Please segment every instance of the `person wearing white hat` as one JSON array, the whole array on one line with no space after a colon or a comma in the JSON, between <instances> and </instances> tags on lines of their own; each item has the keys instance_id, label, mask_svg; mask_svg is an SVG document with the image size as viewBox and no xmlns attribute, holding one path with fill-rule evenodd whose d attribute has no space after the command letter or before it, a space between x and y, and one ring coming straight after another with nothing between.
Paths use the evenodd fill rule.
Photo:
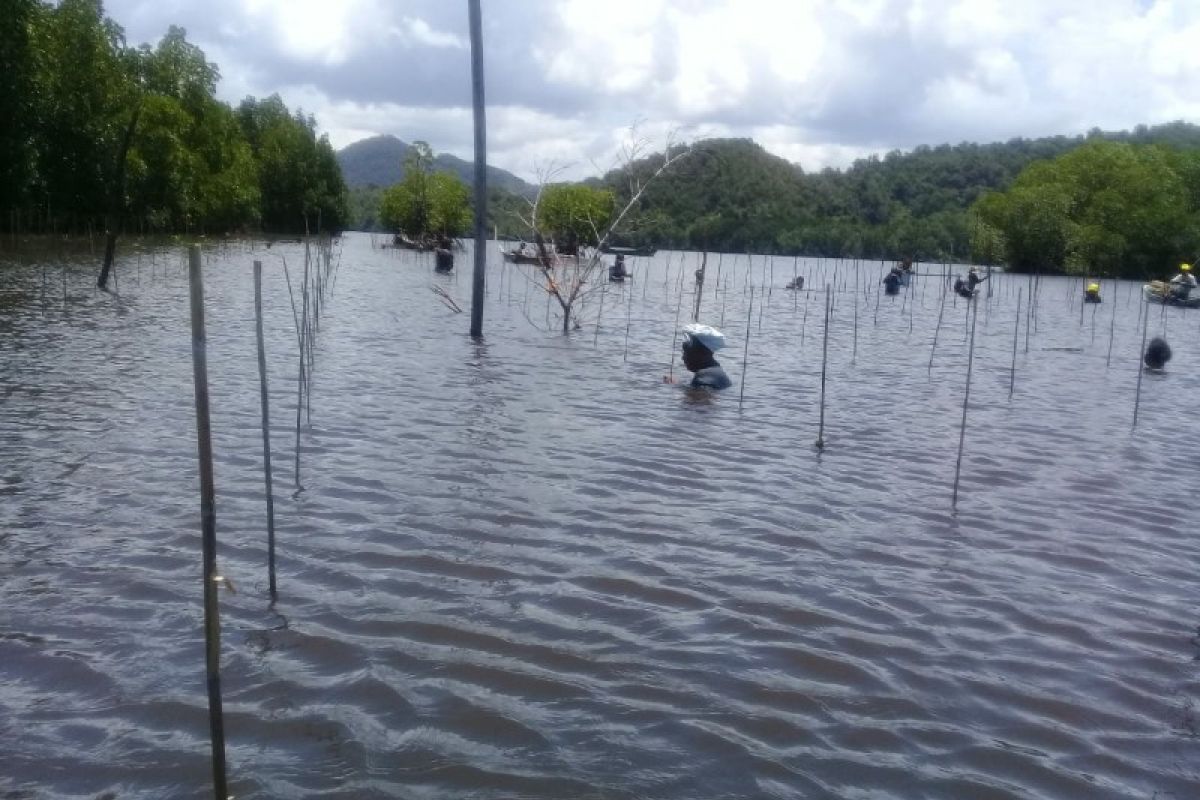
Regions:
<instances>
[{"instance_id":1,"label":"person wearing white hat","mask_svg":"<svg viewBox=\"0 0 1200 800\"><path fill-rule=\"evenodd\" d=\"M1190 294L1197 286L1196 278L1192 274L1192 268L1190 264L1185 263L1180 265L1180 272L1170 280L1170 284L1171 296L1180 301L1184 301L1188 300Z\"/></svg>"},{"instance_id":2,"label":"person wearing white hat","mask_svg":"<svg viewBox=\"0 0 1200 800\"><path fill-rule=\"evenodd\" d=\"M682 358L685 368L694 373L690 387L718 390L730 387L732 382L713 356L714 352L725 346L725 336L718 330L710 326L692 323L683 328Z\"/></svg>"}]
</instances>

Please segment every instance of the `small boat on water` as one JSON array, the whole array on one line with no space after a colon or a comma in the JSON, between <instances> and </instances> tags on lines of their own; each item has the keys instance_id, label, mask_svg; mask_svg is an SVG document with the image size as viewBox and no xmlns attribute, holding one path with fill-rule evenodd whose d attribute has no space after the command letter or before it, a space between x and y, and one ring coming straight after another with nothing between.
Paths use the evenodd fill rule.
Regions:
<instances>
[{"instance_id":1,"label":"small boat on water","mask_svg":"<svg viewBox=\"0 0 1200 800\"><path fill-rule=\"evenodd\" d=\"M1193 293L1185 300L1173 295L1169 283L1162 281L1153 281L1143 285L1143 297L1146 302L1186 308L1200 308L1200 293Z\"/></svg>"},{"instance_id":2,"label":"small boat on water","mask_svg":"<svg viewBox=\"0 0 1200 800\"><path fill-rule=\"evenodd\" d=\"M503 251L503 259L511 263L524 264L541 264L541 258L535 254L524 253L513 250L508 251Z\"/></svg>"},{"instance_id":3,"label":"small boat on water","mask_svg":"<svg viewBox=\"0 0 1200 800\"><path fill-rule=\"evenodd\" d=\"M523 242L520 247L509 250L502 250L502 254L505 261L518 264L541 265L543 261L538 246ZM553 245L545 244L545 251L552 265L556 266L565 263L574 263L580 256L576 254L569 254L558 251Z\"/></svg>"},{"instance_id":4,"label":"small boat on water","mask_svg":"<svg viewBox=\"0 0 1200 800\"><path fill-rule=\"evenodd\" d=\"M657 248L651 246L633 247L627 247L604 245L600 251L606 254L647 257L654 256L657 252Z\"/></svg>"}]
</instances>

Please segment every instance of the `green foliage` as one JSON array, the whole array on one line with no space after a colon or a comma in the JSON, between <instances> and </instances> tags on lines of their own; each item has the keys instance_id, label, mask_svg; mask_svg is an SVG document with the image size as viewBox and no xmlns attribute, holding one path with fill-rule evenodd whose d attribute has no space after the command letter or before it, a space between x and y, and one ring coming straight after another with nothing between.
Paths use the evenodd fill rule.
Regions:
<instances>
[{"instance_id":1,"label":"green foliage","mask_svg":"<svg viewBox=\"0 0 1200 800\"><path fill-rule=\"evenodd\" d=\"M464 235L470 229L472 218L469 189L459 177L449 172L438 172L430 175L428 185L429 217L429 229L433 232L453 237Z\"/></svg>"},{"instance_id":2,"label":"green foliage","mask_svg":"<svg viewBox=\"0 0 1200 800\"><path fill-rule=\"evenodd\" d=\"M1066 271L1073 274L1140 277L1168 272L1177 262L1191 257L1200 245L1200 217L1197 213L1195 152L1176 152L1162 146L1138 145L1096 139L1054 160L1034 164L1020 174L1008 192L988 194L972 207L981 224L1000 234L1006 262L1015 270Z\"/></svg>"},{"instance_id":3,"label":"green foliage","mask_svg":"<svg viewBox=\"0 0 1200 800\"><path fill-rule=\"evenodd\" d=\"M583 244L598 245L598 232L606 229L614 212L615 197L613 192L580 184L557 184L544 188L539 204L538 221L542 233L562 245L573 247Z\"/></svg>"},{"instance_id":4,"label":"green foliage","mask_svg":"<svg viewBox=\"0 0 1200 800\"><path fill-rule=\"evenodd\" d=\"M857 161L849 169L805 173L798 166L769 154L749 140L707 140L694 143L692 155L667 172L643 196L640 206L618 233L622 243L742 252L747 251L878 258L912 256L920 260L961 259L974 250L982 257L997 256L1001 232L969 208L987 193L1007 190L1026 166L1050 160L1095 142L1166 143L1172 148L1164 151L1193 198L1200 197L1200 157L1187 154L1200 151L1200 127L1179 122L1152 128L1140 127L1131 133L1105 134L1095 130L1086 137L1055 137L984 145L968 144L919 147L907 154L896 152ZM600 182L614 191L620 206L632 195L631 185L645 178L662 163L662 155L654 155L606 175ZM1052 221L1039 214L1053 198L1040 195L1025 197L1023 203L1036 213L1029 223L1041 236L1054 238ZM1109 246L1094 229L1072 233L1072 254Z\"/></svg>"},{"instance_id":5,"label":"green foliage","mask_svg":"<svg viewBox=\"0 0 1200 800\"><path fill-rule=\"evenodd\" d=\"M121 27L105 16L100 0L5 0L4 24L0 27L0 196L0 225L18 224L26 230L74 230L126 221L138 229L224 231L267 225L282 230L300 230L321 220L325 228L340 229L348 219L344 186L331 145L315 135L315 121L298 113L294 118L280 102L263 101L279 116L262 115L252 133L243 129L242 116L214 97L220 71L173 25L156 46L127 47Z\"/></svg>"},{"instance_id":6,"label":"green foliage","mask_svg":"<svg viewBox=\"0 0 1200 800\"><path fill-rule=\"evenodd\" d=\"M427 142L413 142L404 160L402 180L384 191L380 201L379 218L384 228L391 231L402 232L414 238L423 238L433 235L459 236L466 233L471 223L470 195L468 187L458 176L448 172L432 172L433 154Z\"/></svg>"},{"instance_id":7,"label":"green foliage","mask_svg":"<svg viewBox=\"0 0 1200 800\"><path fill-rule=\"evenodd\" d=\"M317 137L315 119L300 112L292 115L277 94L260 101L247 97L238 107L237 118L257 160L263 225L271 230L297 232L343 229L349 222L347 191L331 145L325 136Z\"/></svg>"},{"instance_id":8,"label":"green foliage","mask_svg":"<svg viewBox=\"0 0 1200 800\"><path fill-rule=\"evenodd\" d=\"M34 33L44 9L34 0L5 0L4 20L0 27L0 121L0 171L0 208L18 207L26 201L35 167L34 163L35 153L31 144L36 129L34 95L37 79L33 45Z\"/></svg>"}]
</instances>

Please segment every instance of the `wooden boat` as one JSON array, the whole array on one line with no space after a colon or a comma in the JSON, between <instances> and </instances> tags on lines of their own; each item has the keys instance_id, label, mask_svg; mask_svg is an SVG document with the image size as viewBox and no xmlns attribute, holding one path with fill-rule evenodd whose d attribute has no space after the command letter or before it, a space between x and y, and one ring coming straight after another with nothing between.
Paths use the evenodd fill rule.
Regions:
<instances>
[{"instance_id":1,"label":"wooden boat","mask_svg":"<svg viewBox=\"0 0 1200 800\"><path fill-rule=\"evenodd\" d=\"M648 257L654 256L657 252L657 248L651 246L633 247L627 247L604 245L600 251L606 254Z\"/></svg>"},{"instance_id":2,"label":"wooden boat","mask_svg":"<svg viewBox=\"0 0 1200 800\"><path fill-rule=\"evenodd\" d=\"M502 250L502 254L505 261L518 264L541 265L542 259L537 246L529 246L526 242L526 247L522 249ZM544 250L549 257L552 267L569 261L573 262L579 258L575 255L569 255L557 252L553 246L547 245Z\"/></svg>"},{"instance_id":3,"label":"wooden boat","mask_svg":"<svg viewBox=\"0 0 1200 800\"><path fill-rule=\"evenodd\" d=\"M1200 308L1200 291L1194 291L1186 300L1182 300L1172 295L1170 291L1170 284L1163 281L1154 281L1143 285L1143 297L1146 302L1189 308Z\"/></svg>"}]
</instances>

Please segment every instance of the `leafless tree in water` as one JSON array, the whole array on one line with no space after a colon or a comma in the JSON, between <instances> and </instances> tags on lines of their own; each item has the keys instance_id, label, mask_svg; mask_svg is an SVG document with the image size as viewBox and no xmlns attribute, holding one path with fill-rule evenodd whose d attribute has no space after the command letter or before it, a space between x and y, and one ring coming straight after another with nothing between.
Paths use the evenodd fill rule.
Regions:
<instances>
[{"instance_id":1,"label":"leafless tree in water","mask_svg":"<svg viewBox=\"0 0 1200 800\"><path fill-rule=\"evenodd\" d=\"M674 133L668 134L660 161L650 174L644 177L636 167L638 162L648 157L651 139L640 135L635 125L616 155L617 168L627 179L628 200L608 221L600 220L589 214L584 220L590 229L595 246L583 255L565 256L558 253L553 241L547 241L540 215L545 191L564 170L560 165L548 165L538 170L538 189L530 204L528 215L521 218L530 231L537 249L537 264L515 265L536 286L557 302L561 315L563 334L581 326L578 316L592 294L601 291L607 282L602 255L614 234L624 231L634 219L634 212L648 187L671 167L692 153L692 147L675 142Z\"/></svg>"}]
</instances>

